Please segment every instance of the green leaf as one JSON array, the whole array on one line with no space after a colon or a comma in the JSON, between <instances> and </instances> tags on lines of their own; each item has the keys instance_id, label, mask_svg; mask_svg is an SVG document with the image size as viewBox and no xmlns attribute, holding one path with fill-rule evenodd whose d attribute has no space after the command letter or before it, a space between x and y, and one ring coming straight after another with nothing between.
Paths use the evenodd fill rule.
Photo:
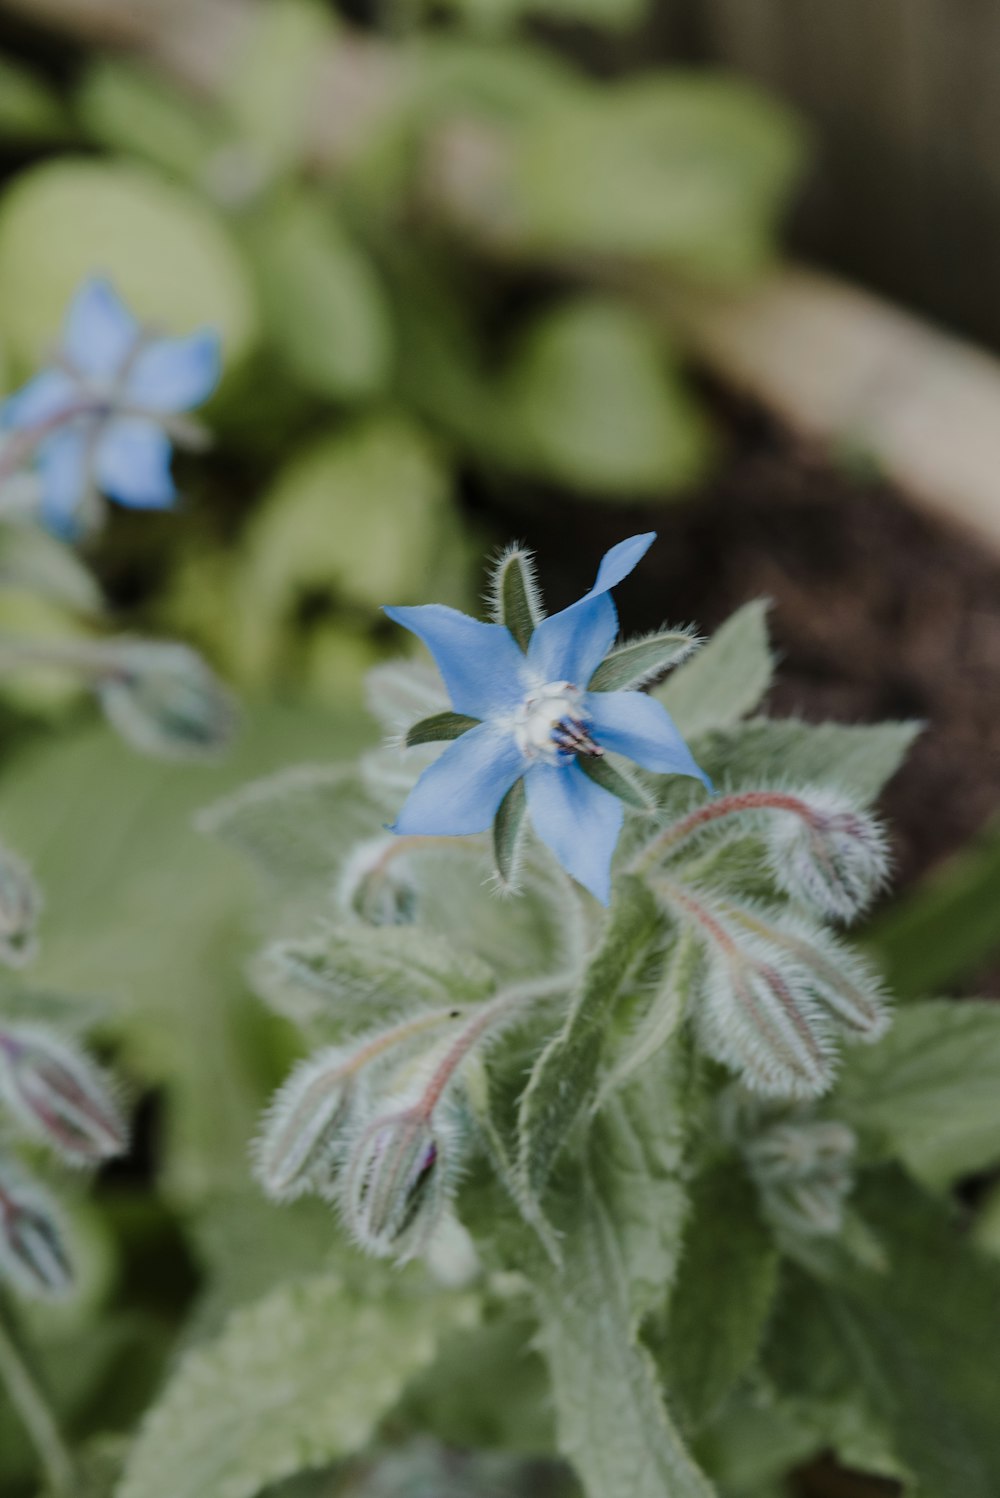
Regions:
<instances>
[{"instance_id":1,"label":"green leaf","mask_svg":"<svg viewBox=\"0 0 1000 1498\"><path fill-rule=\"evenodd\" d=\"M65 544L37 526L13 523L0 526L0 587L20 589L39 593L44 599L80 614L99 614L103 605L100 588L92 574L84 564Z\"/></svg>"},{"instance_id":2,"label":"green leaf","mask_svg":"<svg viewBox=\"0 0 1000 1498\"><path fill-rule=\"evenodd\" d=\"M241 44L224 76L222 104L243 140L251 146L255 159L271 174L294 167L303 155L310 110L318 84L317 69L337 32L329 10L314 0L282 0L282 4L255 11L240 35Z\"/></svg>"},{"instance_id":3,"label":"green leaf","mask_svg":"<svg viewBox=\"0 0 1000 1498\"><path fill-rule=\"evenodd\" d=\"M663 344L645 319L627 305L594 296L575 300L544 313L529 329L506 374L504 402L523 436L523 464L586 495L654 496L689 484L703 473L710 451L706 423Z\"/></svg>"},{"instance_id":4,"label":"green leaf","mask_svg":"<svg viewBox=\"0 0 1000 1498\"><path fill-rule=\"evenodd\" d=\"M876 954L891 992L904 999L948 990L974 976L1000 948L1000 923L997 919L997 889L1000 884L1000 825L994 821L966 846L877 916L865 932L865 939Z\"/></svg>"},{"instance_id":5,"label":"green leaf","mask_svg":"<svg viewBox=\"0 0 1000 1498\"><path fill-rule=\"evenodd\" d=\"M648 258L705 276L730 279L759 270L770 253L775 221L798 175L802 154L800 131L791 114L762 92L732 80L676 74L642 78L589 91L573 103L538 114L518 133L513 167L512 208L524 236L536 250Z\"/></svg>"},{"instance_id":6,"label":"green leaf","mask_svg":"<svg viewBox=\"0 0 1000 1498\"><path fill-rule=\"evenodd\" d=\"M491 586L494 603L494 616L497 622L508 628L523 651L527 651L534 630L542 615L532 556L521 549L516 548L505 551L496 567Z\"/></svg>"},{"instance_id":7,"label":"green leaf","mask_svg":"<svg viewBox=\"0 0 1000 1498\"><path fill-rule=\"evenodd\" d=\"M612 691L639 687L653 680L691 655L700 643L692 629L678 629L661 631L624 642L615 648L598 667L587 686L589 691Z\"/></svg>"},{"instance_id":8,"label":"green leaf","mask_svg":"<svg viewBox=\"0 0 1000 1498\"><path fill-rule=\"evenodd\" d=\"M257 274L262 304L270 335L294 376L310 391L342 401L366 401L385 388L391 372L393 336L389 311L374 267L324 201L301 194L276 203L271 201L249 226L249 243Z\"/></svg>"},{"instance_id":9,"label":"green leaf","mask_svg":"<svg viewBox=\"0 0 1000 1498\"><path fill-rule=\"evenodd\" d=\"M405 743L408 748L424 744L454 740L478 724L481 720L460 714L449 710L441 712L420 720L407 730Z\"/></svg>"},{"instance_id":10,"label":"green leaf","mask_svg":"<svg viewBox=\"0 0 1000 1498\"><path fill-rule=\"evenodd\" d=\"M493 828L493 850L497 871L504 886L512 888L515 881L518 845L526 810L526 794L524 778L520 777L505 795L499 807Z\"/></svg>"},{"instance_id":11,"label":"green leaf","mask_svg":"<svg viewBox=\"0 0 1000 1498\"><path fill-rule=\"evenodd\" d=\"M146 67L116 58L101 57L89 67L76 94L75 107L84 127L99 143L144 159L195 183L204 170L212 153L225 144L221 122L212 111L192 94L171 87L160 74Z\"/></svg>"},{"instance_id":12,"label":"green leaf","mask_svg":"<svg viewBox=\"0 0 1000 1498\"><path fill-rule=\"evenodd\" d=\"M855 1127L872 1136L882 1150L899 1158L916 1177L933 1189L1000 1162L1000 1004L970 1001L919 1001L899 1010L889 1031L876 1046L851 1050L846 1057L837 1093L837 1112Z\"/></svg>"},{"instance_id":13,"label":"green leaf","mask_svg":"<svg viewBox=\"0 0 1000 1498\"><path fill-rule=\"evenodd\" d=\"M68 121L64 110L56 95L41 79L28 69L6 57L0 56L0 138L16 141L39 142L57 141L68 135Z\"/></svg>"},{"instance_id":14,"label":"green leaf","mask_svg":"<svg viewBox=\"0 0 1000 1498\"><path fill-rule=\"evenodd\" d=\"M604 757L582 757L578 759L579 766L590 779L619 798L627 805L641 812L649 813L654 810L656 804L653 798L626 769L617 766Z\"/></svg>"},{"instance_id":15,"label":"green leaf","mask_svg":"<svg viewBox=\"0 0 1000 1498\"><path fill-rule=\"evenodd\" d=\"M418 1003L432 1008L474 1003L490 995L496 984L491 970L468 954L455 951L444 938L419 927L359 926L332 927L314 938L280 941L266 948L254 968L257 986L276 1010L327 1039L355 1031L401 1009Z\"/></svg>"},{"instance_id":16,"label":"green leaf","mask_svg":"<svg viewBox=\"0 0 1000 1498\"><path fill-rule=\"evenodd\" d=\"M579 993L559 1033L549 1043L534 1065L519 1108L519 1159L523 1188L532 1207L538 1204L554 1166L585 1106L594 1099L605 1041L618 1003L626 994L661 933L661 917L652 896L637 879L628 878L617 889L601 945L587 970Z\"/></svg>"},{"instance_id":17,"label":"green leaf","mask_svg":"<svg viewBox=\"0 0 1000 1498\"><path fill-rule=\"evenodd\" d=\"M550 1368L560 1450L574 1466L588 1498L711 1498L712 1486L690 1457L664 1403L649 1353L637 1341L618 1221L585 1177L572 1181L555 1224L562 1233L563 1268L540 1263L533 1276L541 1328L539 1341Z\"/></svg>"},{"instance_id":18,"label":"green leaf","mask_svg":"<svg viewBox=\"0 0 1000 1498\"><path fill-rule=\"evenodd\" d=\"M700 948L692 933L682 930L665 957L662 968L642 1016L633 1020L613 1055L606 1075L601 1083L598 1104L630 1081L640 1069L658 1053L674 1034L683 1017L694 971L701 961Z\"/></svg>"},{"instance_id":19,"label":"green leaf","mask_svg":"<svg viewBox=\"0 0 1000 1498\"><path fill-rule=\"evenodd\" d=\"M233 1314L217 1340L186 1355L141 1429L127 1464L117 1498L234 1498L251 1498L270 1482L353 1453L366 1445L381 1418L396 1403L408 1380L433 1359L441 1336L474 1320L475 1302L468 1297L422 1295L386 1284L377 1306L351 1297L341 1276L321 1275L278 1288L262 1300Z\"/></svg>"},{"instance_id":20,"label":"green leaf","mask_svg":"<svg viewBox=\"0 0 1000 1498\"><path fill-rule=\"evenodd\" d=\"M32 371L44 359L62 325L68 305L81 282L101 268L137 316L179 336L205 324L219 330L227 369L243 358L257 337L257 311L253 291L238 251L223 222L203 199L143 168L106 161L61 157L20 174L0 202L0 331L21 366Z\"/></svg>"},{"instance_id":21,"label":"green leaf","mask_svg":"<svg viewBox=\"0 0 1000 1498\"><path fill-rule=\"evenodd\" d=\"M692 660L686 662L651 694L667 708L686 737L696 737L712 729L729 728L758 707L770 686L774 671L774 662L767 635L766 619L769 603L765 600L756 600L742 607L725 622Z\"/></svg>"},{"instance_id":22,"label":"green leaf","mask_svg":"<svg viewBox=\"0 0 1000 1498\"><path fill-rule=\"evenodd\" d=\"M917 723L889 722L871 725L848 725L836 723L810 724L794 719L755 719L731 729L713 731L697 741L698 760L716 782L735 789L765 785L779 778L783 784L816 784L838 787L867 805L875 801L887 781L895 774L922 728Z\"/></svg>"},{"instance_id":23,"label":"green leaf","mask_svg":"<svg viewBox=\"0 0 1000 1498\"><path fill-rule=\"evenodd\" d=\"M899 1462L912 1473L921 1498L991 1498L1000 1490L1000 1425L997 1421L996 1331L1000 1294L1000 1265L976 1253L964 1239L947 1205L936 1204L903 1179L885 1171L869 1181L858 1195L858 1210L880 1239L890 1260L888 1272L879 1273L847 1260L826 1287L813 1283L808 1297L799 1296L797 1315L781 1318L768 1357L769 1373L792 1395L805 1393L815 1357L805 1310L812 1300L838 1337L846 1387L865 1398L874 1416L888 1428Z\"/></svg>"},{"instance_id":24,"label":"green leaf","mask_svg":"<svg viewBox=\"0 0 1000 1498\"><path fill-rule=\"evenodd\" d=\"M679 1271L663 1332L650 1340L665 1382L683 1412L688 1426L700 1428L714 1417L740 1378L750 1369L759 1352L777 1285L777 1254L771 1235L758 1216L755 1192L742 1169L732 1164L719 1164L697 1180L691 1189L689 1218Z\"/></svg>"}]
</instances>

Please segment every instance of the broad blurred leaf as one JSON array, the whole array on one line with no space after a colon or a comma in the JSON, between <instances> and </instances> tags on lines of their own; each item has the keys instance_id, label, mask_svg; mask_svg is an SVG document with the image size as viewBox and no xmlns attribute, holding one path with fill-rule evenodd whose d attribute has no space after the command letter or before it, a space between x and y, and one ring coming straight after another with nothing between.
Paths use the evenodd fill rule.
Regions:
<instances>
[{"instance_id":1,"label":"broad blurred leaf","mask_svg":"<svg viewBox=\"0 0 1000 1498\"><path fill-rule=\"evenodd\" d=\"M686 737L696 737L713 728L728 728L759 706L770 686L774 671L774 659L769 643L767 628L768 601L756 599L736 611L692 658L682 663L652 694L665 705Z\"/></svg>"},{"instance_id":2,"label":"broad blurred leaf","mask_svg":"<svg viewBox=\"0 0 1000 1498\"><path fill-rule=\"evenodd\" d=\"M891 991L902 999L941 992L969 978L1000 949L1000 921L996 918L1000 893L1000 825L994 822L986 827L975 840L891 904L874 922L865 936L881 962Z\"/></svg>"},{"instance_id":3,"label":"broad blurred leaf","mask_svg":"<svg viewBox=\"0 0 1000 1498\"><path fill-rule=\"evenodd\" d=\"M254 224L250 240L270 336L302 386L340 400L366 399L381 390L389 377L393 336L388 310L373 267L336 219L332 207L303 195L268 204Z\"/></svg>"},{"instance_id":4,"label":"broad blurred leaf","mask_svg":"<svg viewBox=\"0 0 1000 1498\"><path fill-rule=\"evenodd\" d=\"M506 375L505 394L511 417L523 435L523 461L534 470L579 491L596 495L653 496L693 482L703 470L709 453L707 425L663 343L645 320L625 304L602 298L581 298L544 313L528 331Z\"/></svg>"},{"instance_id":5,"label":"broad blurred leaf","mask_svg":"<svg viewBox=\"0 0 1000 1498\"><path fill-rule=\"evenodd\" d=\"M18 142L49 142L62 140L70 132L65 110L55 94L42 79L22 65L0 55L0 139Z\"/></svg>"},{"instance_id":6,"label":"broad blurred leaf","mask_svg":"<svg viewBox=\"0 0 1000 1498\"><path fill-rule=\"evenodd\" d=\"M95 578L73 551L38 526L31 524L0 524L0 588L12 588L37 592L53 603L83 614L97 614L102 608L101 591Z\"/></svg>"},{"instance_id":7,"label":"broad blurred leaf","mask_svg":"<svg viewBox=\"0 0 1000 1498\"><path fill-rule=\"evenodd\" d=\"M259 163L269 174L294 165L303 153L306 124L315 99L315 69L336 33L332 10L315 0L283 0L279 3L255 8L249 16L242 44L224 81L223 104L240 138L248 144Z\"/></svg>"},{"instance_id":8,"label":"broad blurred leaf","mask_svg":"<svg viewBox=\"0 0 1000 1498\"><path fill-rule=\"evenodd\" d=\"M86 72L75 99L77 113L85 129L101 144L140 157L183 178L196 180L204 171L213 151L220 149L223 139L220 121L201 99L171 86L160 75L143 66L115 58L99 57Z\"/></svg>"},{"instance_id":9,"label":"broad blurred leaf","mask_svg":"<svg viewBox=\"0 0 1000 1498\"><path fill-rule=\"evenodd\" d=\"M837 1092L837 1111L857 1128L872 1135L880 1148L899 1158L918 1178L931 1187L941 1187L1000 1161L1000 1003L968 1001L919 1001L899 1010L888 1033L873 1047L855 1048L847 1055Z\"/></svg>"},{"instance_id":10,"label":"broad blurred leaf","mask_svg":"<svg viewBox=\"0 0 1000 1498\"><path fill-rule=\"evenodd\" d=\"M770 784L777 778L784 784L820 784L841 788L867 804L873 802L904 761L923 725L905 722L853 725L834 723L811 724L795 719L754 719L727 730L716 730L701 737L697 742L698 761L719 785L737 787Z\"/></svg>"},{"instance_id":11,"label":"broad blurred leaf","mask_svg":"<svg viewBox=\"0 0 1000 1498\"><path fill-rule=\"evenodd\" d=\"M408 1380L432 1359L442 1335L475 1319L475 1301L469 1297L421 1294L407 1282L384 1282L376 1303L357 1298L342 1278L331 1273L287 1284L231 1316L217 1340L186 1355L143 1426L128 1461L118 1498L250 1498L270 1482L357 1451L366 1445L383 1415L394 1405Z\"/></svg>"},{"instance_id":12,"label":"broad blurred leaf","mask_svg":"<svg viewBox=\"0 0 1000 1498\"><path fill-rule=\"evenodd\" d=\"M383 604L425 598L442 543L453 523L449 502L450 479L437 450L420 429L401 416L374 416L318 441L296 455L278 475L255 514L246 534L236 628L247 671L270 671L281 648L281 623L292 620L303 601L326 598L372 610Z\"/></svg>"},{"instance_id":13,"label":"broad blurred leaf","mask_svg":"<svg viewBox=\"0 0 1000 1498\"><path fill-rule=\"evenodd\" d=\"M799 129L790 114L754 88L731 80L677 75L629 82L592 91L584 100L529 121L517 136L511 186L513 213L525 240L537 249L645 257L665 261L695 276L732 278L758 270L770 253L776 218L797 176L802 152Z\"/></svg>"},{"instance_id":14,"label":"broad blurred leaf","mask_svg":"<svg viewBox=\"0 0 1000 1498\"><path fill-rule=\"evenodd\" d=\"M96 273L107 274L135 313L175 335L206 324L221 332L227 365L240 360L255 338L257 317L252 288L240 257L223 223L202 199L142 168L97 160L61 158L20 174L0 200L0 332L23 369L31 369L44 357L57 336L71 298L83 280Z\"/></svg>"}]
</instances>

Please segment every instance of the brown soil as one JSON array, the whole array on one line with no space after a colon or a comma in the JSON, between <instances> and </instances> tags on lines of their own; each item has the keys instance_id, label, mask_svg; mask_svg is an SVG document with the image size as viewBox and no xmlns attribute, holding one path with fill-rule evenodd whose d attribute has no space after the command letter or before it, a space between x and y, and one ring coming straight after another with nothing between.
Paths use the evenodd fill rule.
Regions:
<instances>
[{"instance_id":1,"label":"brown soil","mask_svg":"<svg viewBox=\"0 0 1000 1498\"><path fill-rule=\"evenodd\" d=\"M705 492L688 500L654 507L580 506L548 494L536 495L530 512L494 495L489 520L504 535L522 536L538 551L549 604L560 607L591 584L596 559L606 546L637 530L656 527L660 541L618 595L626 630L691 620L710 631L741 603L764 594L773 600L772 631L782 661L769 708L778 714L858 722L901 716L926 721L926 731L884 797L883 810L895 830L899 888L960 846L1000 807L1000 559L976 540L914 510L888 486L800 444L755 412L728 408L729 452Z\"/></svg>"}]
</instances>

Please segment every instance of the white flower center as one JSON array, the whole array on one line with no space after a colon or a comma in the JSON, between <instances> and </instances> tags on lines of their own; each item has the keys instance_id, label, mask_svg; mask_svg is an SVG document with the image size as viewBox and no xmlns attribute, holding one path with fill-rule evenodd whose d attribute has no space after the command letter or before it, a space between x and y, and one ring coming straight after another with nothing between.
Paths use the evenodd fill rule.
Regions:
<instances>
[{"instance_id":1,"label":"white flower center","mask_svg":"<svg viewBox=\"0 0 1000 1498\"><path fill-rule=\"evenodd\" d=\"M567 681L545 683L525 697L514 715L514 737L519 748L528 760L542 759L550 763L568 762L577 752L597 758L602 752L590 738L587 728L589 719L583 707L584 695L577 686Z\"/></svg>"}]
</instances>

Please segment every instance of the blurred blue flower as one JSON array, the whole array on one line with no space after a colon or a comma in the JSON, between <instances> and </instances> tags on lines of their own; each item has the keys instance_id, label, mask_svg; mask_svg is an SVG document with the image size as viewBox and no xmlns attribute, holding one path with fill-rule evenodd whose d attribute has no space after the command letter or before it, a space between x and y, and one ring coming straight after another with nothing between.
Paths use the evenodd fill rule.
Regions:
<instances>
[{"instance_id":1,"label":"blurred blue flower","mask_svg":"<svg viewBox=\"0 0 1000 1498\"><path fill-rule=\"evenodd\" d=\"M467 835L487 830L515 781L524 778L528 813L536 832L568 872L605 904L610 898L610 866L624 818L621 800L583 771L581 759L600 758L606 749L625 756L647 771L696 777L711 788L663 705L638 690L590 691L587 685L617 638L619 618L609 592L632 571L656 537L653 532L622 541L603 557L593 589L574 605L537 623L524 652L505 625L482 623L448 607L436 605L385 609L389 617L417 635L432 652L457 713L477 719L420 777L392 830L407 835Z\"/></svg>"},{"instance_id":2,"label":"blurred blue flower","mask_svg":"<svg viewBox=\"0 0 1000 1498\"><path fill-rule=\"evenodd\" d=\"M44 521L59 534L75 534L97 492L129 508L164 509L173 505L177 494L170 472L172 442L194 435L177 416L205 401L216 387L220 372L219 336L208 328L182 338L155 337L134 318L108 282L99 278L87 281L73 298L53 366L38 375L0 407L0 427L26 435L37 458Z\"/></svg>"}]
</instances>

